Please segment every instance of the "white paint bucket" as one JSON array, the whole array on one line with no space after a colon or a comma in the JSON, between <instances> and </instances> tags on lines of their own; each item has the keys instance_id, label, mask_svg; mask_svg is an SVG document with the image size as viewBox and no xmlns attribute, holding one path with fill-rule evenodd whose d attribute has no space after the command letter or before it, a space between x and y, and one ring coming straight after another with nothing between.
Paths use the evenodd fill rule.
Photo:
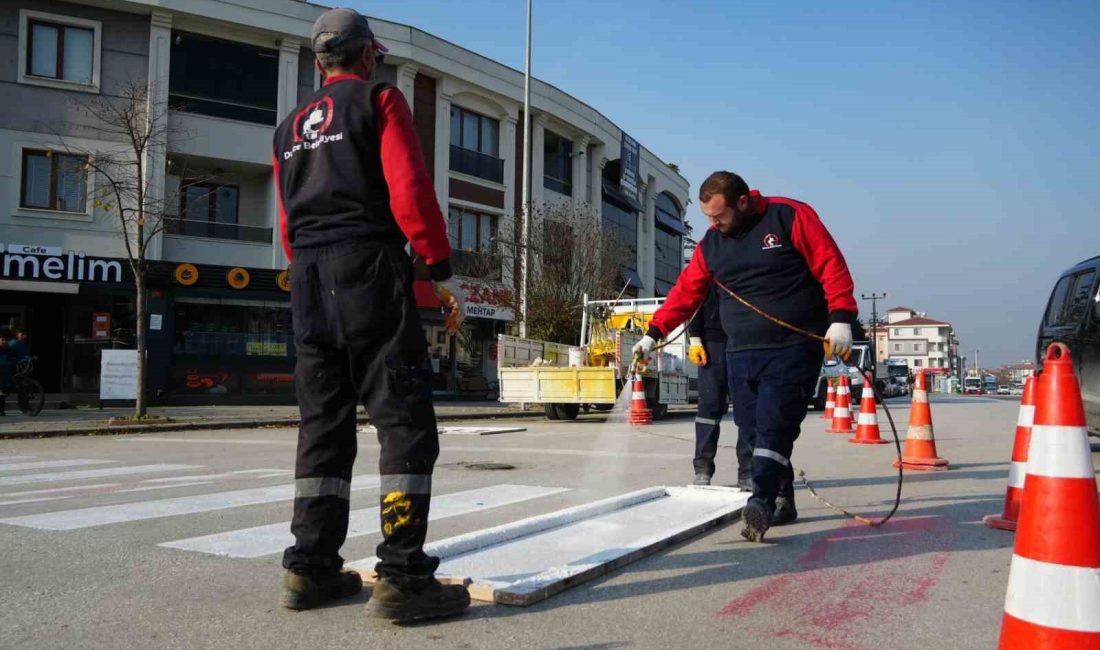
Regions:
<instances>
[{"instance_id":1,"label":"white paint bucket","mask_svg":"<svg viewBox=\"0 0 1100 650\"><path fill-rule=\"evenodd\" d=\"M584 349L580 347L570 347L568 353L569 363L569 367L582 367L585 365L584 358Z\"/></svg>"}]
</instances>

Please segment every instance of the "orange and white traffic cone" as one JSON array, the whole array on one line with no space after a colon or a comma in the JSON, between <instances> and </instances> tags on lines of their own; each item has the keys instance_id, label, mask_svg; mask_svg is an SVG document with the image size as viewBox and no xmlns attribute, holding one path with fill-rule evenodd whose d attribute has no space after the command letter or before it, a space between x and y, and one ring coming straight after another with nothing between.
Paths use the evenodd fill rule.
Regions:
<instances>
[{"instance_id":1,"label":"orange and white traffic cone","mask_svg":"<svg viewBox=\"0 0 1100 650\"><path fill-rule=\"evenodd\" d=\"M836 389L833 381L830 377L827 381L828 386L827 390L824 413L820 418L830 420L833 418L836 404Z\"/></svg>"},{"instance_id":2,"label":"orange and white traffic cone","mask_svg":"<svg viewBox=\"0 0 1100 650\"><path fill-rule=\"evenodd\" d=\"M1026 380L1020 407L1011 459L1011 464L1002 515L991 514L983 517L983 523L992 528L1011 531L1016 530L1023 493L1027 467L1028 453L1035 410L1036 378L1032 376Z\"/></svg>"},{"instance_id":3,"label":"orange and white traffic cone","mask_svg":"<svg viewBox=\"0 0 1100 650\"><path fill-rule=\"evenodd\" d=\"M1100 648L1100 503L1087 434L1081 392L1066 345L1057 342L1048 348L1042 374L1038 380L1035 415L1028 455L1027 472L1007 590L999 647L1003 650L1079 650Z\"/></svg>"},{"instance_id":4,"label":"orange and white traffic cone","mask_svg":"<svg viewBox=\"0 0 1100 650\"><path fill-rule=\"evenodd\" d=\"M627 418L627 422L634 425L647 425L653 422L652 411L647 407L644 381L639 374L634 376L632 390L632 400L630 412Z\"/></svg>"},{"instance_id":5,"label":"orange and white traffic cone","mask_svg":"<svg viewBox=\"0 0 1100 650\"><path fill-rule=\"evenodd\" d=\"M865 375L855 437L849 439L848 442L858 444L885 444L890 441L881 438L877 416L875 396L871 377Z\"/></svg>"},{"instance_id":6,"label":"orange and white traffic cone","mask_svg":"<svg viewBox=\"0 0 1100 650\"><path fill-rule=\"evenodd\" d=\"M852 433L851 402L849 378L846 374L842 374L839 379L839 385L837 388L837 400L831 427L826 431L832 433Z\"/></svg>"},{"instance_id":7,"label":"orange and white traffic cone","mask_svg":"<svg viewBox=\"0 0 1100 650\"><path fill-rule=\"evenodd\" d=\"M893 466L898 467L900 462L906 469L921 470L946 470L950 463L945 459L938 457L935 442L928 396L927 374L922 371L917 374L917 380L913 391L909 427L907 432L905 448L901 459L895 458Z\"/></svg>"}]
</instances>

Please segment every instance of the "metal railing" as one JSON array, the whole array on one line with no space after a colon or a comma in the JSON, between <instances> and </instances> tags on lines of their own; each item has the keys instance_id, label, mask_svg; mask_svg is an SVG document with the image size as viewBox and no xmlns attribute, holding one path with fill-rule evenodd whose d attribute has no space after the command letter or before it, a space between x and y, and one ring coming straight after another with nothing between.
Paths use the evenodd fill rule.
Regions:
<instances>
[{"instance_id":1,"label":"metal railing","mask_svg":"<svg viewBox=\"0 0 1100 650\"><path fill-rule=\"evenodd\" d=\"M234 241L271 244L273 237L273 229L264 227L165 217L165 232L169 234L191 237L198 237Z\"/></svg>"},{"instance_id":2,"label":"metal railing","mask_svg":"<svg viewBox=\"0 0 1100 650\"><path fill-rule=\"evenodd\" d=\"M499 183L503 183L504 160L495 157L454 145L450 145L450 170Z\"/></svg>"}]
</instances>

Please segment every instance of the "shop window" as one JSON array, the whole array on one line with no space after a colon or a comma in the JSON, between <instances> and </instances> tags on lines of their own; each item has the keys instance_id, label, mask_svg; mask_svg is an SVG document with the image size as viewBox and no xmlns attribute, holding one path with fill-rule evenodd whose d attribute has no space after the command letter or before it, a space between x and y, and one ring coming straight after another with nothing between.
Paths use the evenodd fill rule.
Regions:
<instances>
[{"instance_id":1,"label":"shop window","mask_svg":"<svg viewBox=\"0 0 1100 650\"><path fill-rule=\"evenodd\" d=\"M451 106L450 170L499 183L503 182L503 161L499 156L499 121L473 112L458 106Z\"/></svg>"},{"instance_id":2,"label":"shop window","mask_svg":"<svg viewBox=\"0 0 1100 650\"><path fill-rule=\"evenodd\" d=\"M288 358L294 356L292 327L290 317L290 306L288 302L242 301L229 302L216 299L182 298L177 300L175 311L175 325L176 335L174 350L176 354L216 359L223 357L253 357Z\"/></svg>"},{"instance_id":3,"label":"shop window","mask_svg":"<svg viewBox=\"0 0 1100 650\"><path fill-rule=\"evenodd\" d=\"M42 150L24 150L22 158L22 170L20 207L30 209L39 209L83 214L87 211L87 161L86 157Z\"/></svg>"},{"instance_id":4,"label":"shop window","mask_svg":"<svg viewBox=\"0 0 1100 650\"><path fill-rule=\"evenodd\" d=\"M544 130L544 188L568 196L572 195L572 158L573 142L548 130Z\"/></svg>"},{"instance_id":5,"label":"shop window","mask_svg":"<svg viewBox=\"0 0 1100 650\"><path fill-rule=\"evenodd\" d=\"M95 91L99 75L100 22L38 12L22 11L21 16L21 41L19 80L24 83L51 85L62 84L69 88Z\"/></svg>"},{"instance_id":6,"label":"shop window","mask_svg":"<svg viewBox=\"0 0 1100 650\"><path fill-rule=\"evenodd\" d=\"M274 126L277 122L278 70L278 51L242 43L174 30L170 61L169 102L174 110Z\"/></svg>"}]
</instances>

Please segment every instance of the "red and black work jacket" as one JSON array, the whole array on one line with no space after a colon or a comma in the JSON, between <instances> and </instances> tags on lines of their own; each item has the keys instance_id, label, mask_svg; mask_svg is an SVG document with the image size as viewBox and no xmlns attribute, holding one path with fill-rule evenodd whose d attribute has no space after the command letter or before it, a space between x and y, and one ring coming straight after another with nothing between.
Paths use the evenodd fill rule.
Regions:
<instances>
[{"instance_id":1,"label":"red and black work jacket","mask_svg":"<svg viewBox=\"0 0 1100 650\"><path fill-rule=\"evenodd\" d=\"M813 209L807 204L786 198L763 197L754 189L756 211L729 236L712 227L708 230L663 305L654 315L648 335L656 339L662 338L694 314L717 281L763 311L781 320L818 335L823 335L831 322L853 323L858 310L854 297L854 284L843 255ZM804 342L808 339L753 312L719 288L719 317L728 339L727 350L777 348Z\"/></svg>"},{"instance_id":2,"label":"red and black work jacket","mask_svg":"<svg viewBox=\"0 0 1100 650\"><path fill-rule=\"evenodd\" d=\"M301 104L275 131L273 163L280 207L280 217L284 248L291 260L295 249L317 248L356 238L402 245L408 240L416 254L426 262L434 280L449 279L451 250L444 222L424 160L408 103L401 92L389 84L373 84L355 75L339 75L327 78L322 88Z\"/></svg>"}]
</instances>

